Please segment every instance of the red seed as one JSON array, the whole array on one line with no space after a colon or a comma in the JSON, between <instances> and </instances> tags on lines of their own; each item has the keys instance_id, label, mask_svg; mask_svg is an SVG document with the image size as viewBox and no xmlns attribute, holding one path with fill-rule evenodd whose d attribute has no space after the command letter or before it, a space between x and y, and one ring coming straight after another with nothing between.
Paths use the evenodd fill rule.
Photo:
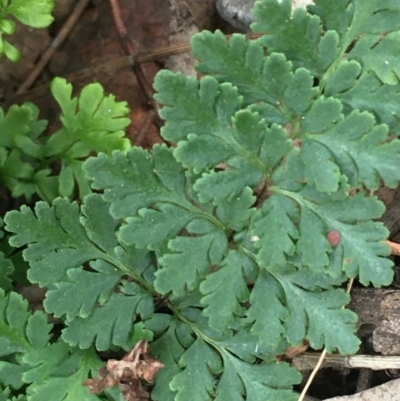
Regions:
<instances>
[{"instance_id":1,"label":"red seed","mask_svg":"<svg viewBox=\"0 0 400 401\"><path fill-rule=\"evenodd\" d=\"M329 232L327 236L327 239L331 246L334 247L338 245L340 241L341 237L339 232L335 230L333 230Z\"/></svg>"}]
</instances>

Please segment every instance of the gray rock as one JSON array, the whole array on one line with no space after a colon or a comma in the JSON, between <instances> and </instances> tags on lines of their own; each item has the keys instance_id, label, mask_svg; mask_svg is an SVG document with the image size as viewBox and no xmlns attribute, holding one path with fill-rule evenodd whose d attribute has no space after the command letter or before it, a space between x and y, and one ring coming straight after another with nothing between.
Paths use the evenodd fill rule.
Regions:
<instances>
[{"instance_id":1,"label":"gray rock","mask_svg":"<svg viewBox=\"0 0 400 401\"><path fill-rule=\"evenodd\" d=\"M250 24L255 20L251 12L257 0L216 0L216 6L218 11L222 18L228 22L233 26L242 30L249 31ZM307 5L312 3L312 0L292 0L293 9L297 7L306 7Z\"/></svg>"},{"instance_id":2,"label":"gray rock","mask_svg":"<svg viewBox=\"0 0 400 401\"><path fill-rule=\"evenodd\" d=\"M216 6L219 13L223 19L230 23L234 27L248 31L250 25L254 20L251 14L251 10L252 10L257 0L216 0Z\"/></svg>"}]
</instances>

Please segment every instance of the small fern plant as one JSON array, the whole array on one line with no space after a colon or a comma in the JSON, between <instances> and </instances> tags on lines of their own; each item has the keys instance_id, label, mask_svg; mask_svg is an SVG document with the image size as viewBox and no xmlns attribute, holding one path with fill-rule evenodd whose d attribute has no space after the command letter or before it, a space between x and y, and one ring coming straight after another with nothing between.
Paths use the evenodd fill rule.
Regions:
<instances>
[{"instance_id":1,"label":"small fern plant","mask_svg":"<svg viewBox=\"0 0 400 401\"><path fill-rule=\"evenodd\" d=\"M100 394L91 394L81 383L103 365L98 352L130 349L140 339L148 339L152 355L166 366L158 373L150 398L159 401L276 401L297 399L291 387L300 382L300 374L286 362L277 362L277 356L307 339L312 348L347 354L357 352L359 341L355 333L356 314L343 308L350 300L342 285L349 278L357 278L361 284L379 286L391 284L393 274L388 248L384 243L389 231L377 220L385 208L372 193L382 184L394 188L400 179L400 128L399 67L400 3L383 0L316 0L314 5L291 12L291 0L263 0L255 5L253 31L266 34L252 41L237 33L228 40L219 32L202 32L192 38L192 52L199 61L200 80L162 70L155 79L156 100L163 105L161 116L167 121L161 133L171 146L157 145L150 151L133 146L127 153L116 151L110 156L102 153L85 161L83 169L95 193L86 196L82 205L59 197L50 205L44 202L6 214L6 230L12 233L11 246L25 247L23 255L29 265L28 280L48 289L44 303L45 312L59 319L55 336L43 312L31 313L21 296L13 292L1 292L1 354L0 377L5 401L24 388L26 400L123 400L120 391L113 387Z\"/></svg>"},{"instance_id":2,"label":"small fern plant","mask_svg":"<svg viewBox=\"0 0 400 401\"><path fill-rule=\"evenodd\" d=\"M0 0L0 56L3 54L14 62L18 61L20 58L20 51L8 41L3 38L4 34L9 35L13 35L16 30L16 24L15 19L28 26L36 28L44 28L50 25L54 19L51 14L56 0Z\"/></svg>"},{"instance_id":3,"label":"small fern plant","mask_svg":"<svg viewBox=\"0 0 400 401\"><path fill-rule=\"evenodd\" d=\"M72 97L72 85L61 78L55 78L51 84L51 92L61 109L61 128L49 135L45 135L48 121L38 119L39 111L35 104L12 105L7 112L0 108L0 181L11 193L13 197L24 197L29 203L34 195L48 202L52 201L58 196L81 199L92 191L82 171L83 161L91 154L99 152L110 153L115 150L127 151L130 145L124 131L130 122L128 115L129 111L126 102L116 102L114 95L105 95L102 86L96 83L85 86L78 97Z\"/></svg>"}]
</instances>

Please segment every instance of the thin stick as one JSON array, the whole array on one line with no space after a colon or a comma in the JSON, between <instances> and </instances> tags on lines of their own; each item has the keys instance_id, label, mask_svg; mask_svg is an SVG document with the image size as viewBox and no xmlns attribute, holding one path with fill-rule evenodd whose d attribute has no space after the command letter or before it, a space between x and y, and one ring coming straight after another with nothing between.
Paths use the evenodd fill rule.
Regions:
<instances>
[{"instance_id":1,"label":"thin stick","mask_svg":"<svg viewBox=\"0 0 400 401\"><path fill-rule=\"evenodd\" d=\"M17 95L26 92L32 85L48 63L51 59L55 52L63 43L73 28L85 9L88 4L90 0L80 0L76 6L72 13L50 45L42 55L39 61L26 79L19 88L16 93Z\"/></svg>"},{"instance_id":2,"label":"thin stick","mask_svg":"<svg viewBox=\"0 0 400 401\"><path fill-rule=\"evenodd\" d=\"M127 36L127 30L123 22L120 7L118 1L119 0L109 0L113 15L114 21L115 24L118 32L121 37L126 38ZM134 49L130 49L130 53L132 54Z\"/></svg>"},{"instance_id":3,"label":"thin stick","mask_svg":"<svg viewBox=\"0 0 400 401\"><path fill-rule=\"evenodd\" d=\"M321 401L318 399L313 397L307 396L305 396L304 401Z\"/></svg>"},{"instance_id":4,"label":"thin stick","mask_svg":"<svg viewBox=\"0 0 400 401\"><path fill-rule=\"evenodd\" d=\"M324 348L318 361L316 365L306 383L299 397L298 401L303 401L310 386L322 364L325 357L327 353L326 348ZM348 283L346 291L348 293L350 293L353 283L354 279L352 278L351 278ZM343 305L342 310L344 307Z\"/></svg>"},{"instance_id":5,"label":"thin stick","mask_svg":"<svg viewBox=\"0 0 400 401\"><path fill-rule=\"evenodd\" d=\"M149 129L151 125L154 121L157 116L156 112L153 110L149 110L146 115L145 119L137 135L135 136L134 141L135 146L141 146L145 136L149 130Z\"/></svg>"},{"instance_id":6,"label":"thin stick","mask_svg":"<svg viewBox=\"0 0 400 401\"><path fill-rule=\"evenodd\" d=\"M362 369L375 370L400 369L400 356L363 355L361 354L351 355L328 354L323 361L323 368L331 367L333 368ZM313 370L320 358L319 353L306 352L295 357L292 362L293 366L300 371Z\"/></svg>"},{"instance_id":7,"label":"thin stick","mask_svg":"<svg viewBox=\"0 0 400 401\"><path fill-rule=\"evenodd\" d=\"M186 42L187 43L180 43L165 47L162 47L150 52L142 53L134 56L132 55L117 57L94 66L86 68L71 74L64 76L67 81L72 82L93 76L100 73L110 73L125 67L127 67L151 61L158 60L168 56L186 52L190 50L190 44ZM16 101L31 101L46 94L49 88L50 84L43 84L21 95L14 95L7 99L7 104ZM248 39L255 39L261 36L261 34L247 34ZM231 35L225 35L228 40Z\"/></svg>"},{"instance_id":8,"label":"thin stick","mask_svg":"<svg viewBox=\"0 0 400 401\"><path fill-rule=\"evenodd\" d=\"M327 353L326 349L324 349L315 367L307 381L307 382L302 391L299 397L298 401L303 401L310 386L316 375L318 371L322 365L324 359Z\"/></svg>"},{"instance_id":9,"label":"thin stick","mask_svg":"<svg viewBox=\"0 0 400 401\"><path fill-rule=\"evenodd\" d=\"M387 240L384 242L389 246L391 250L391 254L394 255L400 255L400 244Z\"/></svg>"},{"instance_id":10,"label":"thin stick","mask_svg":"<svg viewBox=\"0 0 400 401\"><path fill-rule=\"evenodd\" d=\"M128 36L128 32L122 19L121 10L119 4L119 0L109 0L112 11L114 22L120 37L121 43L124 50L127 56L133 56L135 52L135 49L129 37ZM132 69L140 86L146 97L148 102L151 104L154 110L158 111L159 108L157 103L154 99L154 92L145 75L142 68L139 64L132 64Z\"/></svg>"}]
</instances>

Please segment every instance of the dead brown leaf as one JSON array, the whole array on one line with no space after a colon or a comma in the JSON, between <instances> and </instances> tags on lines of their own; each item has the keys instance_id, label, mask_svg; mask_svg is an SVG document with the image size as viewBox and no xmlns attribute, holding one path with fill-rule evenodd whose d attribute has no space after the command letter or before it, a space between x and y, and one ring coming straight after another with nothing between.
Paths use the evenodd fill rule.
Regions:
<instances>
[{"instance_id":1,"label":"dead brown leaf","mask_svg":"<svg viewBox=\"0 0 400 401\"><path fill-rule=\"evenodd\" d=\"M277 357L277 361L290 361L295 357L303 353L309 348L309 344L308 341L303 341L302 345L290 347L286 350L284 355Z\"/></svg>"},{"instance_id":2,"label":"dead brown leaf","mask_svg":"<svg viewBox=\"0 0 400 401\"><path fill-rule=\"evenodd\" d=\"M121 390L126 401L145 401L149 400L149 394L141 381L152 382L155 376L164 366L161 362L156 359L152 358L148 355L149 348L146 340L141 340L135 346L122 360L117 360L111 359L107 361L107 365L99 370L100 378L89 379L84 382L84 385L89 387L91 393L98 394L105 390L108 387L112 387L118 385Z\"/></svg>"}]
</instances>

